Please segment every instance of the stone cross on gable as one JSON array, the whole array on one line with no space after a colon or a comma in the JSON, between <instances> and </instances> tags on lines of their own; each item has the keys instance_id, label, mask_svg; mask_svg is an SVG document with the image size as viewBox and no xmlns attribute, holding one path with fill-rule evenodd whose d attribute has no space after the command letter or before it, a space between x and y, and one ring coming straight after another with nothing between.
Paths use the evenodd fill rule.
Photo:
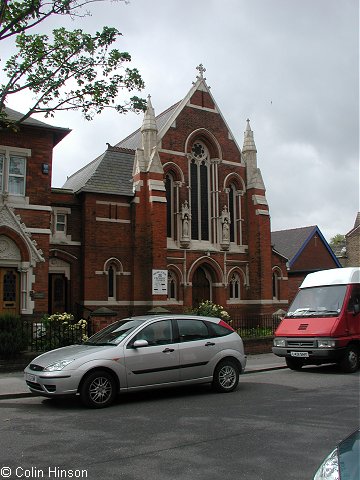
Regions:
<instances>
[{"instance_id":1,"label":"stone cross on gable","mask_svg":"<svg viewBox=\"0 0 360 480\"><path fill-rule=\"evenodd\" d=\"M204 78L203 75L206 70L203 65L204 64L201 64L195 68L199 71L200 75L200 78Z\"/></svg>"}]
</instances>

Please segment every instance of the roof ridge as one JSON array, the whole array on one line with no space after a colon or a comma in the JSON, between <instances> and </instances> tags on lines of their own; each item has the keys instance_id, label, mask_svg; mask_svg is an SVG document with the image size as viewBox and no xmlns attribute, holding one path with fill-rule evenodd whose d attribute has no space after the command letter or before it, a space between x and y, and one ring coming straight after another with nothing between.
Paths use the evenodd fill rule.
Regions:
<instances>
[{"instance_id":1,"label":"roof ridge","mask_svg":"<svg viewBox=\"0 0 360 480\"><path fill-rule=\"evenodd\" d=\"M287 232L291 231L300 230L311 229L318 228L318 226L316 225L309 225L311 226L297 227L296 227L288 229L277 230L270 232L273 233Z\"/></svg>"}]
</instances>

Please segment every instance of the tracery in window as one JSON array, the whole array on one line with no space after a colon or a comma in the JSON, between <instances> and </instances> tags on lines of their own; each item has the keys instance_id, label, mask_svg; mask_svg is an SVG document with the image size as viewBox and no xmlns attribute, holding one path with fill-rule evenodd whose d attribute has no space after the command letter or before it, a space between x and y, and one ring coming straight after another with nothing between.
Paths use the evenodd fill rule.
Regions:
<instances>
[{"instance_id":1,"label":"tracery in window","mask_svg":"<svg viewBox=\"0 0 360 480\"><path fill-rule=\"evenodd\" d=\"M197 141L193 144L191 153L192 157L190 168L191 203L191 233L192 239L199 240L209 240L209 206L210 202L209 195L209 166L208 162L209 158L208 152L206 146L202 143Z\"/></svg>"}]
</instances>

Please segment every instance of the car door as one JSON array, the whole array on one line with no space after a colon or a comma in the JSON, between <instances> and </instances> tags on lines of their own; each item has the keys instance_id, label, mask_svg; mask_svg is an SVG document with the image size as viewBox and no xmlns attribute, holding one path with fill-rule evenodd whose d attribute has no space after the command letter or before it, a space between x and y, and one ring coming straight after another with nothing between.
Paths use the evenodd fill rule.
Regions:
<instances>
[{"instance_id":1,"label":"car door","mask_svg":"<svg viewBox=\"0 0 360 480\"><path fill-rule=\"evenodd\" d=\"M178 344L174 342L174 338L172 324L171 320L155 321L145 327L133 337L130 339L125 348L125 362L128 388L165 384L179 381L179 351ZM148 344L147 346L136 348L133 347L135 340L147 340Z\"/></svg>"},{"instance_id":2,"label":"car door","mask_svg":"<svg viewBox=\"0 0 360 480\"><path fill-rule=\"evenodd\" d=\"M213 374L210 362L217 352L219 348L217 339L212 337L206 322L200 320L188 318L190 319L177 319L179 342L180 378L180 380L188 380L209 377Z\"/></svg>"}]
</instances>

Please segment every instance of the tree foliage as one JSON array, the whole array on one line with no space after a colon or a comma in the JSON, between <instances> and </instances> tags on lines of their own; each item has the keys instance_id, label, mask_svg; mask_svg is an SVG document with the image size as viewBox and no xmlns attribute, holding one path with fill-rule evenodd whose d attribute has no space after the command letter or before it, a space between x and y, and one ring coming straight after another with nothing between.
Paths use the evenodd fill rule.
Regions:
<instances>
[{"instance_id":1,"label":"tree foliage","mask_svg":"<svg viewBox=\"0 0 360 480\"><path fill-rule=\"evenodd\" d=\"M106 108L113 108L120 113L144 110L146 101L136 96L122 103L118 101L119 90L140 90L145 86L137 68L124 67L132 60L130 54L111 47L121 35L117 29L105 26L93 35L78 29L70 31L62 27L53 30L51 34L41 33L28 33L32 29L38 26L54 15L82 16L89 14L83 11L84 6L99 0L27 0L19 1L1 0L0 15L0 41L15 41L16 52L6 60L3 70L7 78L0 86L0 119L6 122L5 105L12 95L28 92L33 100L32 105L17 123L21 123L33 113L43 113L47 116L53 116L56 111L69 110L80 110L88 121Z\"/></svg>"},{"instance_id":2,"label":"tree foliage","mask_svg":"<svg viewBox=\"0 0 360 480\"><path fill-rule=\"evenodd\" d=\"M345 242L345 236L341 234L336 234L335 236L331 238L329 243L330 243L331 247L332 246L340 245Z\"/></svg>"}]
</instances>

